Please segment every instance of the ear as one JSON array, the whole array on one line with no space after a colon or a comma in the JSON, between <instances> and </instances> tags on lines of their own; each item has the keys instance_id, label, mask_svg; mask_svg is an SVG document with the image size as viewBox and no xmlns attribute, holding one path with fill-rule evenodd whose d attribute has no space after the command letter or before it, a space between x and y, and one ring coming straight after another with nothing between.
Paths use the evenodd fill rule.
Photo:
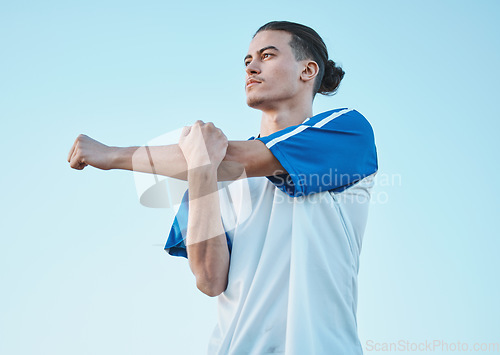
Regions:
<instances>
[{"instance_id":1,"label":"ear","mask_svg":"<svg viewBox=\"0 0 500 355\"><path fill-rule=\"evenodd\" d=\"M304 65L303 69L301 73L300 79L305 82L311 81L311 80L315 79L319 72L319 68L318 64L314 61L304 61Z\"/></svg>"}]
</instances>

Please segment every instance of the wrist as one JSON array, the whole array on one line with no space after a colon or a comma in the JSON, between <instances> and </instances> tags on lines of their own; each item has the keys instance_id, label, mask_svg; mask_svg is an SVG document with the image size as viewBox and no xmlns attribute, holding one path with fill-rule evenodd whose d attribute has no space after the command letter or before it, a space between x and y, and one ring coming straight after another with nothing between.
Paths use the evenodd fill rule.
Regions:
<instances>
[{"instance_id":1,"label":"wrist","mask_svg":"<svg viewBox=\"0 0 500 355\"><path fill-rule=\"evenodd\" d=\"M214 164L210 163L205 162L207 161L202 162L190 161L192 162L187 162L187 165L188 173L191 173L205 175L209 175L217 172L218 166Z\"/></svg>"},{"instance_id":2,"label":"wrist","mask_svg":"<svg viewBox=\"0 0 500 355\"><path fill-rule=\"evenodd\" d=\"M188 178L193 178L197 177L201 178L205 178L207 179L213 176L216 177L217 175L217 167L212 164L209 164L205 165L188 165L188 169L187 174L188 174Z\"/></svg>"},{"instance_id":3,"label":"wrist","mask_svg":"<svg viewBox=\"0 0 500 355\"><path fill-rule=\"evenodd\" d=\"M110 146L108 151L107 158L109 165L109 169L116 169L131 170L132 157L133 153L138 147L116 147ZM136 148L133 151L129 148Z\"/></svg>"},{"instance_id":4,"label":"wrist","mask_svg":"<svg viewBox=\"0 0 500 355\"><path fill-rule=\"evenodd\" d=\"M217 182L217 170L210 166L202 166L194 168L188 170L187 175L188 184L190 201L197 200L198 203L206 203L206 200L200 200L200 198L208 196L217 191L218 187Z\"/></svg>"}]
</instances>

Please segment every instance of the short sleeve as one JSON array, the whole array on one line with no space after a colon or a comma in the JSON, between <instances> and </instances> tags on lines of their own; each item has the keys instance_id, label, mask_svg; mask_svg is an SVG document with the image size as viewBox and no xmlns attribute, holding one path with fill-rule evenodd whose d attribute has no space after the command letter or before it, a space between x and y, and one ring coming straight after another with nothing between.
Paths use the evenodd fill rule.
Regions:
<instances>
[{"instance_id":1,"label":"short sleeve","mask_svg":"<svg viewBox=\"0 0 500 355\"><path fill-rule=\"evenodd\" d=\"M268 179L284 192L293 197L302 196L330 190L342 191L365 177L375 173L378 168L376 147L372 127L365 117L355 110L346 108L328 111L310 118L299 125L288 127L265 137L256 138L262 141L278 160L288 173L283 175L269 176Z\"/></svg>"},{"instance_id":2,"label":"short sleeve","mask_svg":"<svg viewBox=\"0 0 500 355\"><path fill-rule=\"evenodd\" d=\"M184 194L179 208L174 219L165 245L164 249L169 255L182 257L187 258L187 249L185 243L187 232L188 219L189 211L189 194L187 189ZM226 238L228 245L229 252L231 252L232 243L226 231Z\"/></svg>"}]
</instances>

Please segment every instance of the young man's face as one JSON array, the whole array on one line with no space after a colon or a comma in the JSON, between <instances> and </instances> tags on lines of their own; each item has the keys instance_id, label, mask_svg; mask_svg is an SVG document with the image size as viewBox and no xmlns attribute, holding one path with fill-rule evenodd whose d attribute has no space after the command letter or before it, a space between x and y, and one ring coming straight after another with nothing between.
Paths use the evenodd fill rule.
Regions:
<instances>
[{"instance_id":1,"label":"young man's face","mask_svg":"<svg viewBox=\"0 0 500 355\"><path fill-rule=\"evenodd\" d=\"M292 38L290 33L283 31L279 31L270 30L260 32L254 37L250 44L248 54L245 58L246 72L246 83L245 87L248 106L259 109L272 109L285 102L293 100L300 90L303 90L300 79L300 75L303 69L300 62L296 61L293 51L289 44Z\"/></svg>"}]
</instances>

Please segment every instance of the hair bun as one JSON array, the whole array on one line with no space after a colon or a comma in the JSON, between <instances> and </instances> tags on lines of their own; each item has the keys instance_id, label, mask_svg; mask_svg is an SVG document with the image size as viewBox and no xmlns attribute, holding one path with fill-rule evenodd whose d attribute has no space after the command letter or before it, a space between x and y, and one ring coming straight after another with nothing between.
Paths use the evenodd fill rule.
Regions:
<instances>
[{"instance_id":1,"label":"hair bun","mask_svg":"<svg viewBox=\"0 0 500 355\"><path fill-rule=\"evenodd\" d=\"M336 92L345 73L340 66L336 66L335 62L329 59L326 63L323 77L318 93L325 95L332 95Z\"/></svg>"}]
</instances>

